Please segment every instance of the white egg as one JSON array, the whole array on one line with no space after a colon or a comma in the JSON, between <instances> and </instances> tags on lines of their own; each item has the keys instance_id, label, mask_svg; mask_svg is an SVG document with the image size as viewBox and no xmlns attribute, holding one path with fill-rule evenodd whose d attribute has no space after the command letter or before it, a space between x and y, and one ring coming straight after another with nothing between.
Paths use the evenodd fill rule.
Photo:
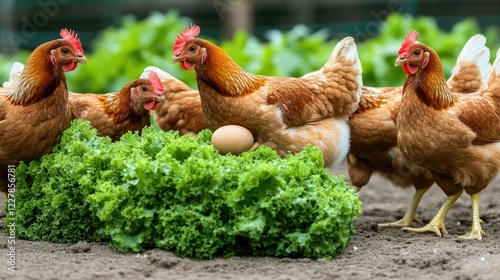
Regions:
<instances>
[{"instance_id":1,"label":"white egg","mask_svg":"<svg viewBox=\"0 0 500 280\"><path fill-rule=\"evenodd\" d=\"M253 135L249 130L244 127L237 125L227 125L221 127L214 131L212 136L211 141L213 145L221 154L225 154L229 153L234 154L239 154L244 152L250 150L254 143L254 139Z\"/></svg>"}]
</instances>

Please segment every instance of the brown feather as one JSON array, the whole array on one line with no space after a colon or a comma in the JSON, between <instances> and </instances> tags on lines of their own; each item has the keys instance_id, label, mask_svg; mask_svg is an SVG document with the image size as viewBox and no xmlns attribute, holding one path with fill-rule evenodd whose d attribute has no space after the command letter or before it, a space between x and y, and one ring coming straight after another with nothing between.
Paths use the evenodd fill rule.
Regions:
<instances>
[{"instance_id":1,"label":"brown feather","mask_svg":"<svg viewBox=\"0 0 500 280\"><path fill-rule=\"evenodd\" d=\"M164 131L174 130L179 131L180 135L188 134L194 136L207 127L203 114L200 97L198 91L192 89L184 83L176 79L172 78L167 80L162 81L166 101L158 105L157 109L151 112L157 125Z\"/></svg>"},{"instance_id":2,"label":"brown feather","mask_svg":"<svg viewBox=\"0 0 500 280\"><path fill-rule=\"evenodd\" d=\"M437 110L444 110L450 107L452 107L457 100L457 96L451 92L446 82L443 69L441 63L435 63L440 61L438 54L430 48L418 42L416 42L414 47L420 47L425 51L429 53L429 62L424 71L420 71L414 75L409 75L405 83L404 87L411 87L416 93L419 98L424 104Z\"/></svg>"},{"instance_id":3,"label":"brown feather","mask_svg":"<svg viewBox=\"0 0 500 280\"><path fill-rule=\"evenodd\" d=\"M470 93L477 92L480 88L482 83L481 78L481 72L476 63L470 62L466 63L462 61L461 69L462 69L460 73L454 76L454 79L448 82L448 86L452 92Z\"/></svg>"},{"instance_id":4,"label":"brown feather","mask_svg":"<svg viewBox=\"0 0 500 280\"><path fill-rule=\"evenodd\" d=\"M247 72L233 61L230 56L217 46L205 40L197 39L193 39L189 42L197 44L208 50L209 54L203 64L197 67L201 68L197 73L196 77L198 81L205 84L221 95L235 97L250 94L264 86L267 79L266 77L252 74Z\"/></svg>"},{"instance_id":5,"label":"brown feather","mask_svg":"<svg viewBox=\"0 0 500 280\"><path fill-rule=\"evenodd\" d=\"M311 122L325 116L327 112L314 118L313 113L312 106L319 104L319 103L315 95L298 79L283 79L283 81L275 80L275 82L288 85L288 87L277 87L272 91L271 91L267 97L267 103L271 105L275 105L283 112L283 120L288 127L302 125L307 122Z\"/></svg>"}]
</instances>

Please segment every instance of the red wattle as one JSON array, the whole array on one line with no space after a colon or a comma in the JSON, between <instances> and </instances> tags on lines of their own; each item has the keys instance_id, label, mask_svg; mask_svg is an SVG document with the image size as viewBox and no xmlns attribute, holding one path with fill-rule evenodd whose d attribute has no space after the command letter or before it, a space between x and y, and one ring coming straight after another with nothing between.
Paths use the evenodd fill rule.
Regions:
<instances>
[{"instance_id":1,"label":"red wattle","mask_svg":"<svg viewBox=\"0 0 500 280\"><path fill-rule=\"evenodd\" d=\"M68 63L62 65L62 70L65 72L69 72L75 70L77 68L78 64L77 62L72 62Z\"/></svg>"},{"instance_id":2,"label":"red wattle","mask_svg":"<svg viewBox=\"0 0 500 280\"><path fill-rule=\"evenodd\" d=\"M155 110L157 107L159 103L160 102L153 99L149 101L144 103L143 106L146 110Z\"/></svg>"},{"instance_id":3,"label":"red wattle","mask_svg":"<svg viewBox=\"0 0 500 280\"><path fill-rule=\"evenodd\" d=\"M181 67L185 70L191 70L195 68L196 64L192 62L184 60L180 62Z\"/></svg>"},{"instance_id":4,"label":"red wattle","mask_svg":"<svg viewBox=\"0 0 500 280\"><path fill-rule=\"evenodd\" d=\"M152 110L156 110L157 107L159 103L159 101L155 101L151 109Z\"/></svg>"},{"instance_id":5,"label":"red wattle","mask_svg":"<svg viewBox=\"0 0 500 280\"><path fill-rule=\"evenodd\" d=\"M402 67L403 71L407 74L414 74L418 71L418 67L416 66L410 65L406 63L402 65Z\"/></svg>"},{"instance_id":6,"label":"red wattle","mask_svg":"<svg viewBox=\"0 0 500 280\"><path fill-rule=\"evenodd\" d=\"M402 66L402 70L407 74L411 74L410 73L408 69L407 64L403 64Z\"/></svg>"}]
</instances>

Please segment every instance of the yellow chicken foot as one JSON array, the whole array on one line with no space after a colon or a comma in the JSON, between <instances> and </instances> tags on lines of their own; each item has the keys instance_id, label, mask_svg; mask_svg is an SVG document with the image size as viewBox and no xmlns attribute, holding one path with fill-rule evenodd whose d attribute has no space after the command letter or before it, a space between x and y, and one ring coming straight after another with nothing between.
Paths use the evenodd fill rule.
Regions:
<instances>
[{"instance_id":1,"label":"yellow chicken foot","mask_svg":"<svg viewBox=\"0 0 500 280\"><path fill-rule=\"evenodd\" d=\"M419 233L426 232L433 232L440 237L443 235L447 235L448 233L446 230L444 222L446 215L449 210L460 196L463 191L464 190L460 190L457 194L449 196L441 207L437 214L435 216L425 227L419 228L403 227L402 230L409 232L415 232Z\"/></svg>"},{"instance_id":2,"label":"yellow chicken foot","mask_svg":"<svg viewBox=\"0 0 500 280\"><path fill-rule=\"evenodd\" d=\"M250 148L249 152L255 151L256 150L260 147L260 143L259 142L255 142L251 148Z\"/></svg>"},{"instance_id":3,"label":"yellow chicken foot","mask_svg":"<svg viewBox=\"0 0 500 280\"><path fill-rule=\"evenodd\" d=\"M431 187L428 187L424 189L420 189L416 190L411 203L403 218L397 221L389 223L378 224L379 229L380 228L400 228L407 227L411 226L412 222L415 221L419 223L423 223L421 220L416 217L416 211L421 200L423 196L430 188Z\"/></svg>"},{"instance_id":4,"label":"yellow chicken foot","mask_svg":"<svg viewBox=\"0 0 500 280\"><path fill-rule=\"evenodd\" d=\"M481 241L482 241L482 236L486 235L482 229L481 226L482 221L479 217L480 192L471 195L472 205L472 228L470 233L465 235L459 236L459 238L468 239L475 239Z\"/></svg>"}]
</instances>

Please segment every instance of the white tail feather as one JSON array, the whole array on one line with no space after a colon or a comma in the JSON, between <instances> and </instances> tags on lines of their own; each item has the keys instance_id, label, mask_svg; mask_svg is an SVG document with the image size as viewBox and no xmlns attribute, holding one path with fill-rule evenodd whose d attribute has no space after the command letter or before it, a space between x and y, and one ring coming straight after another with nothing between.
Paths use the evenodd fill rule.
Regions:
<instances>
[{"instance_id":1,"label":"white tail feather","mask_svg":"<svg viewBox=\"0 0 500 280\"><path fill-rule=\"evenodd\" d=\"M490 50L485 46L486 40L484 36L480 34L476 34L469 39L464 46L457 59L456 64L452 70L452 75L448 81L451 81L455 75L461 71L461 65L473 63L477 65L480 71L483 83L483 84L487 81L491 66L489 62L490 58Z\"/></svg>"},{"instance_id":2,"label":"white tail feather","mask_svg":"<svg viewBox=\"0 0 500 280\"><path fill-rule=\"evenodd\" d=\"M19 83L22 72L24 68L24 64L19 62L14 62L11 67L11 69L9 75L9 81L7 81L3 82L2 86L5 88L14 88Z\"/></svg>"},{"instance_id":3,"label":"white tail feather","mask_svg":"<svg viewBox=\"0 0 500 280\"><path fill-rule=\"evenodd\" d=\"M154 73L155 71L160 79L160 80L164 81L172 79L178 80L177 79L165 71L155 66L149 66L147 67L146 67L140 76L140 78L147 79L150 72L154 71Z\"/></svg>"}]
</instances>

